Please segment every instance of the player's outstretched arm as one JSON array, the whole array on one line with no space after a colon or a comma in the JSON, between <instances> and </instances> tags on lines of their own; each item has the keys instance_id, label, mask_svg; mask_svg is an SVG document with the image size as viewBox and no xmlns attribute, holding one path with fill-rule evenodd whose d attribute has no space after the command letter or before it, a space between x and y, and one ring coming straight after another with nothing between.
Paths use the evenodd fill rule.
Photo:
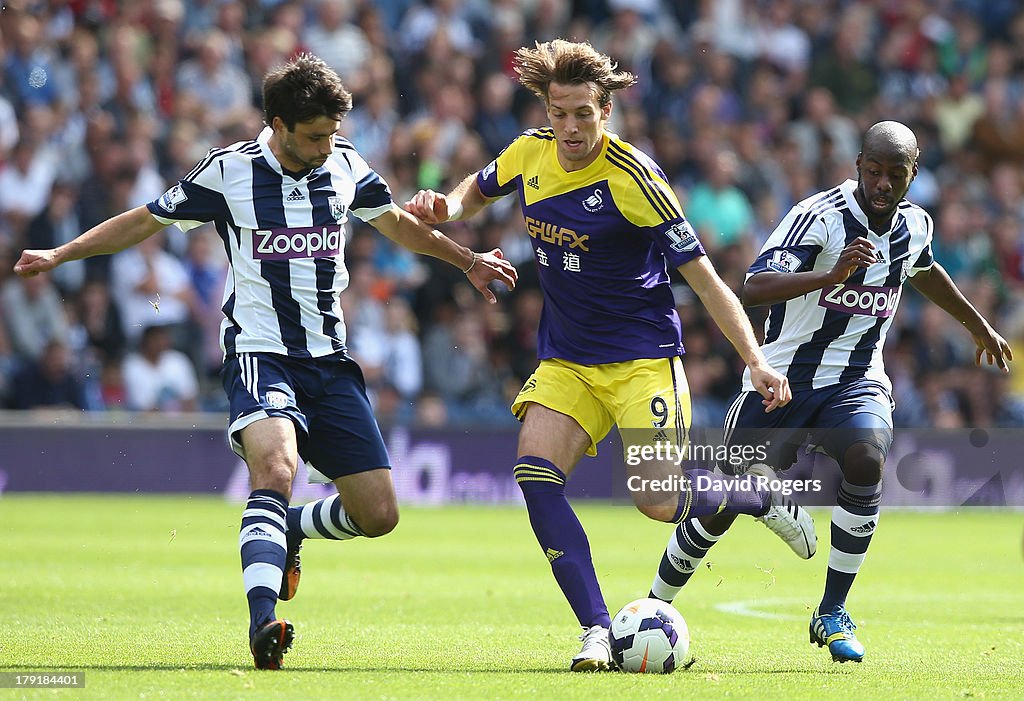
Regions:
<instances>
[{"instance_id":1,"label":"player's outstretched arm","mask_svg":"<svg viewBox=\"0 0 1024 701\"><path fill-rule=\"evenodd\" d=\"M491 303L496 303L496 298L489 288L490 282L499 281L510 289L514 289L518 276L516 269L503 256L501 250L496 248L487 253L478 253L451 240L441 232L434 229L394 204L390 210L368 222L384 235L413 252L431 256L445 261L460 269L479 292Z\"/></svg>"},{"instance_id":2,"label":"player's outstretched arm","mask_svg":"<svg viewBox=\"0 0 1024 701\"><path fill-rule=\"evenodd\" d=\"M158 221L145 206L140 206L104 221L71 241L55 249L29 250L23 251L13 270L22 277L28 277L51 270L64 262L87 258L97 255L116 253L134 245L163 229L166 225Z\"/></svg>"},{"instance_id":3,"label":"player's outstretched arm","mask_svg":"<svg viewBox=\"0 0 1024 701\"><path fill-rule=\"evenodd\" d=\"M781 272L760 272L753 275L746 281L741 292L743 304L750 307L776 304L847 280L856 270L870 266L876 262L874 245L867 238L859 237L844 248L832 269L827 271L811 271L787 273Z\"/></svg>"},{"instance_id":4,"label":"player's outstretched arm","mask_svg":"<svg viewBox=\"0 0 1024 701\"><path fill-rule=\"evenodd\" d=\"M468 176L447 195L430 190L421 190L404 204L405 209L425 223L431 225L435 225L449 221L468 219L495 200L483 196L477 181L477 173Z\"/></svg>"},{"instance_id":5,"label":"player's outstretched arm","mask_svg":"<svg viewBox=\"0 0 1024 701\"><path fill-rule=\"evenodd\" d=\"M706 307L713 319L729 340L750 369L753 386L762 395L766 413L790 402L792 395L787 378L770 367L758 345L749 321L737 297L721 279L708 259L703 255L680 266L679 270Z\"/></svg>"},{"instance_id":6,"label":"player's outstretched arm","mask_svg":"<svg viewBox=\"0 0 1024 701\"><path fill-rule=\"evenodd\" d=\"M988 322L964 296L941 265L934 263L931 267L909 278L912 286L964 325L976 343L976 364L981 366L983 354L989 366L995 364L1005 372L1008 372L1007 360L1012 360L1012 352L1006 340L994 330Z\"/></svg>"}]
</instances>

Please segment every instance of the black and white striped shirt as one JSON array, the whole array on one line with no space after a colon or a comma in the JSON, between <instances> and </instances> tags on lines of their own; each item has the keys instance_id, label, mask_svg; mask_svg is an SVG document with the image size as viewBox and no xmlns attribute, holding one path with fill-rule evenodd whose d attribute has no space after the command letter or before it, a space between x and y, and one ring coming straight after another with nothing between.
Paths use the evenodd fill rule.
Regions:
<instances>
[{"instance_id":1,"label":"black and white striped shirt","mask_svg":"<svg viewBox=\"0 0 1024 701\"><path fill-rule=\"evenodd\" d=\"M230 266L224 296L221 342L227 358L245 352L268 352L303 358L320 357L344 350L346 335L338 294L348 286L349 277L344 258L344 225L350 213L367 222L389 210L393 204L389 187L344 138L335 137L334 151L323 166L301 174L284 170L267 144L273 132L266 127L257 139L210 151L184 178L147 207L159 221L187 230L212 220L225 246Z\"/></svg>"},{"instance_id":2,"label":"black and white striped shirt","mask_svg":"<svg viewBox=\"0 0 1024 701\"><path fill-rule=\"evenodd\" d=\"M882 360L882 347L900 300L904 280L932 266L932 219L923 209L905 200L899 203L889 231L881 236L870 230L866 216L854 198L857 182L849 179L836 188L812 196L794 206L765 243L746 276L768 271L787 273L831 270L843 249L857 237L867 237L876 247L877 262L866 269L858 269L847 281L773 305L766 320L763 350L771 367L787 375L793 390L816 389L860 378L873 379L891 388ZM744 390L753 390L748 369L744 375Z\"/></svg>"}]
</instances>

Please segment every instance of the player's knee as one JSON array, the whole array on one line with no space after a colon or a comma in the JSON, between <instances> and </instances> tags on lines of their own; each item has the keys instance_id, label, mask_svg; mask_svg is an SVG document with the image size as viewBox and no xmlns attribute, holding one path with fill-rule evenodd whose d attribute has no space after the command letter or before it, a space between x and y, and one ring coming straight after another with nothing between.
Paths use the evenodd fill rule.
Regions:
<instances>
[{"instance_id":1,"label":"player's knee","mask_svg":"<svg viewBox=\"0 0 1024 701\"><path fill-rule=\"evenodd\" d=\"M674 503L660 502L662 503L636 503L636 508L645 516L653 520L661 522L672 522L675 516L678 505Z\"/></svg>"},{"instance_id":2,"label":"player's knee","mask_svg":"<svg viewBox=\"0 0 1024 701\"><path fill-rule=\"evenodd\" d=\"M367 537L373 538L382 536L388 534L396 528L399 521L399 513L397 504L387 504L381 506L369 513L362 516L363 521L358 524Z\"/></svg>"},{"instance_id":3,"label":"player's knee","mask_svg":"<svg viewBox=\"0 0 1024 701\"><path fill-rule=\"evenodd\" d=\"M250 466L250 479L252 489L266 489L275 491L290 499L291 489L294 475L289 465L285 462L271 461L259 466Z\"/></svg>"},{"instance_id":4,"label":"player's knee","mask_svg":"<svg viewBox=\"0 0 1024 701\"><path fill-rule=\"evenodd\" d=\"M721 536L725 534L737 518L738 514L732 513L719 513L717 514L702 517L698 520L701 527L709 534L713 536Z\"/></svg>"},{"instance_id":5,"label":"player's knee","mask_svg":"<svg viewBox=\"0 0 1024 701\"><path fill-rule=\"evenodd\" d=\"M842 468L845 479L852 484L865 485L877 484L881 482L885 456L878 446L868 443L859 442L849 447L845 454Z\"/></svg>"}]
</instances>

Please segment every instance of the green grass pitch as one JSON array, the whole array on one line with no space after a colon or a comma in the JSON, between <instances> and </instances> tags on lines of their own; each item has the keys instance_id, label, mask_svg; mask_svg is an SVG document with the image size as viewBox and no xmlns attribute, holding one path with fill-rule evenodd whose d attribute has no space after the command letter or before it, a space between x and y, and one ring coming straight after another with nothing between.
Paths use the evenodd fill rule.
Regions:
<instances>
[{"instance_id":1,"label":"green grass pitch","mask_svg":"<svg viewBox=\"0 0 1024 701\"><path fill-rule=\"evenodd\" d=\"M281 672L253 671L245 637L247 621L237 550L238 507L209 497L6 496L0 499L0 671L85 670L85 690L0 690L1 698L146 699L443 699L752 698L1021 699L1024 695L1024 605L1023 516L1020 512L886 513L849 603L868 653L863 665L839 665L807 640L807 618L820 593L828 552L828 512L818 510L819 552L810 563L798 560L762 526L747 518L708 556L710 561L676 602L690 626L694 667L668 676L570 674L566 664L578 648L575 623L532 536L524 510L506 507L406 508L397 531L379 541L309 542L303 552L304 576L298 596L277 610L296 624L297 640ZM576 504L591 540L608 604L613 609L646 593L669 529L622 505Z\"/></svg>"}]
</instances>

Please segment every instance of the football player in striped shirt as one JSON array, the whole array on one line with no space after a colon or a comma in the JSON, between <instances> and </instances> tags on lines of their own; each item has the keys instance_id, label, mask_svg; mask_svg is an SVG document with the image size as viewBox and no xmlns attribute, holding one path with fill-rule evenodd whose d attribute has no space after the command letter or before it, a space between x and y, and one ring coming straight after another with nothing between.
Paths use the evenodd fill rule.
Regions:
<instances>
[{"instance_id":1,"label":"football player in striped shirt","mask_svg":"<svg viewBox=\"0 0 1024 701\"><path fill-rule=\"evenodd\" d=\"M682 364L681 330L668 274L669 265L679 269L750 368L750 381L764 398L764 410L772 411L790 400L787 380L766 364L737 298L718 277L660 168L647 155L605 130L612 108L612 93L634 83L634 75L616 71L613 62L587 44L557 40L518 50L515 63L521 82L544 101L551 126L524 132L486 167L464 179L450 194L421 191L405 206L429 224L468 218L504 195L517 192L537 264L544 302L538 337L540 364L511 406L522 424L514 473L525 497L531 525L557 582L583 628L582 648L569 665L575 671L608 669L611 662L608 638L609 614L597 581L586 534L565 496L565 483L584 454L595 455L597 443L617 424L626 448L665 442L679 449L686 445L691 407ZM675 523L688 516L724 512L760 515L780 511L778 522L799 529L794 513L804 517L803 525L814 528L806 513L785 511L765 490L728 493L716 488L697 490L692 470L690 485L666 494L634 491L636 507L650 518ZM655 475L682 475L677 465L651 463Z\"/></svg>"},{"instance_id":2,"label":"football player in striped shirt","mask_svg":"<svg viewBox=\"0 0 1024 701\"><path fill-rule=\"evenodd\" d=\"M248 464L252 491L242 515L239 546L250 614L249 641L256 668L278 669L293 640L293 624L276 616L276 602L294 597L299 577L299 549L304 538L344 539L382 536L397 526L398 510L386 449L368 401L361 371L347 353L339 294L349 283L343 254L345 222L351 213L409 250L437 257L459 268L490 303L496 300L488 285L497 280L513 288L517 274L498 249L481 254L462 247L394 204L387 185L338 132L352 99L337 74L318 58L303 54L265 76L263 94L266 127L257 138L212 151L158 200L114 217L54 250L24 250L14 271L28 277L70 260L120 251L173 224L185 231L212 220L223 242L230 265L223 305L222 345L226 355L221 375L230 405L228 436L232 447ZM338 494L303 506L288 506L299 455L314 474L336 485Z\"/></svg>"},{"instance_id":3,"label":"football player in striped shirt","mask_svg":"<svg viewBox=\"0 0 1024 701\"><path fill-rule=\"evenodd\" d=\"M762 349L771 366L787 375L793 389L793 402L768 416L761 411L750 375L726 416L726 442L756 444L770 442L769 467L781 471L795 463L798 448L807 438L837 461L843 474L831 520L831 547L822 599L810 620L810 642L828 647L834 661L861 661L866 651L853 632L855 627L844 605L878 523L883 464L892 441L892 388L883 366L882 349L906 281L960 322L975 340L977 364L984 358L1006 372L1011 353L1007 343L967 300L932 256L933 220L923 209L904 199L918 170L918 145L914 133L902 123L885 120L867 129L856 163L858 178L799 202L779 224L748 271L741 297L748 306L770 305ZM670 539L650 595L671 602L691 576L707 552L732 524L734 516L722 514L682 522ZM812 547L797 552L806 558L814 554Z\"/></svg>"}]
</instances>

